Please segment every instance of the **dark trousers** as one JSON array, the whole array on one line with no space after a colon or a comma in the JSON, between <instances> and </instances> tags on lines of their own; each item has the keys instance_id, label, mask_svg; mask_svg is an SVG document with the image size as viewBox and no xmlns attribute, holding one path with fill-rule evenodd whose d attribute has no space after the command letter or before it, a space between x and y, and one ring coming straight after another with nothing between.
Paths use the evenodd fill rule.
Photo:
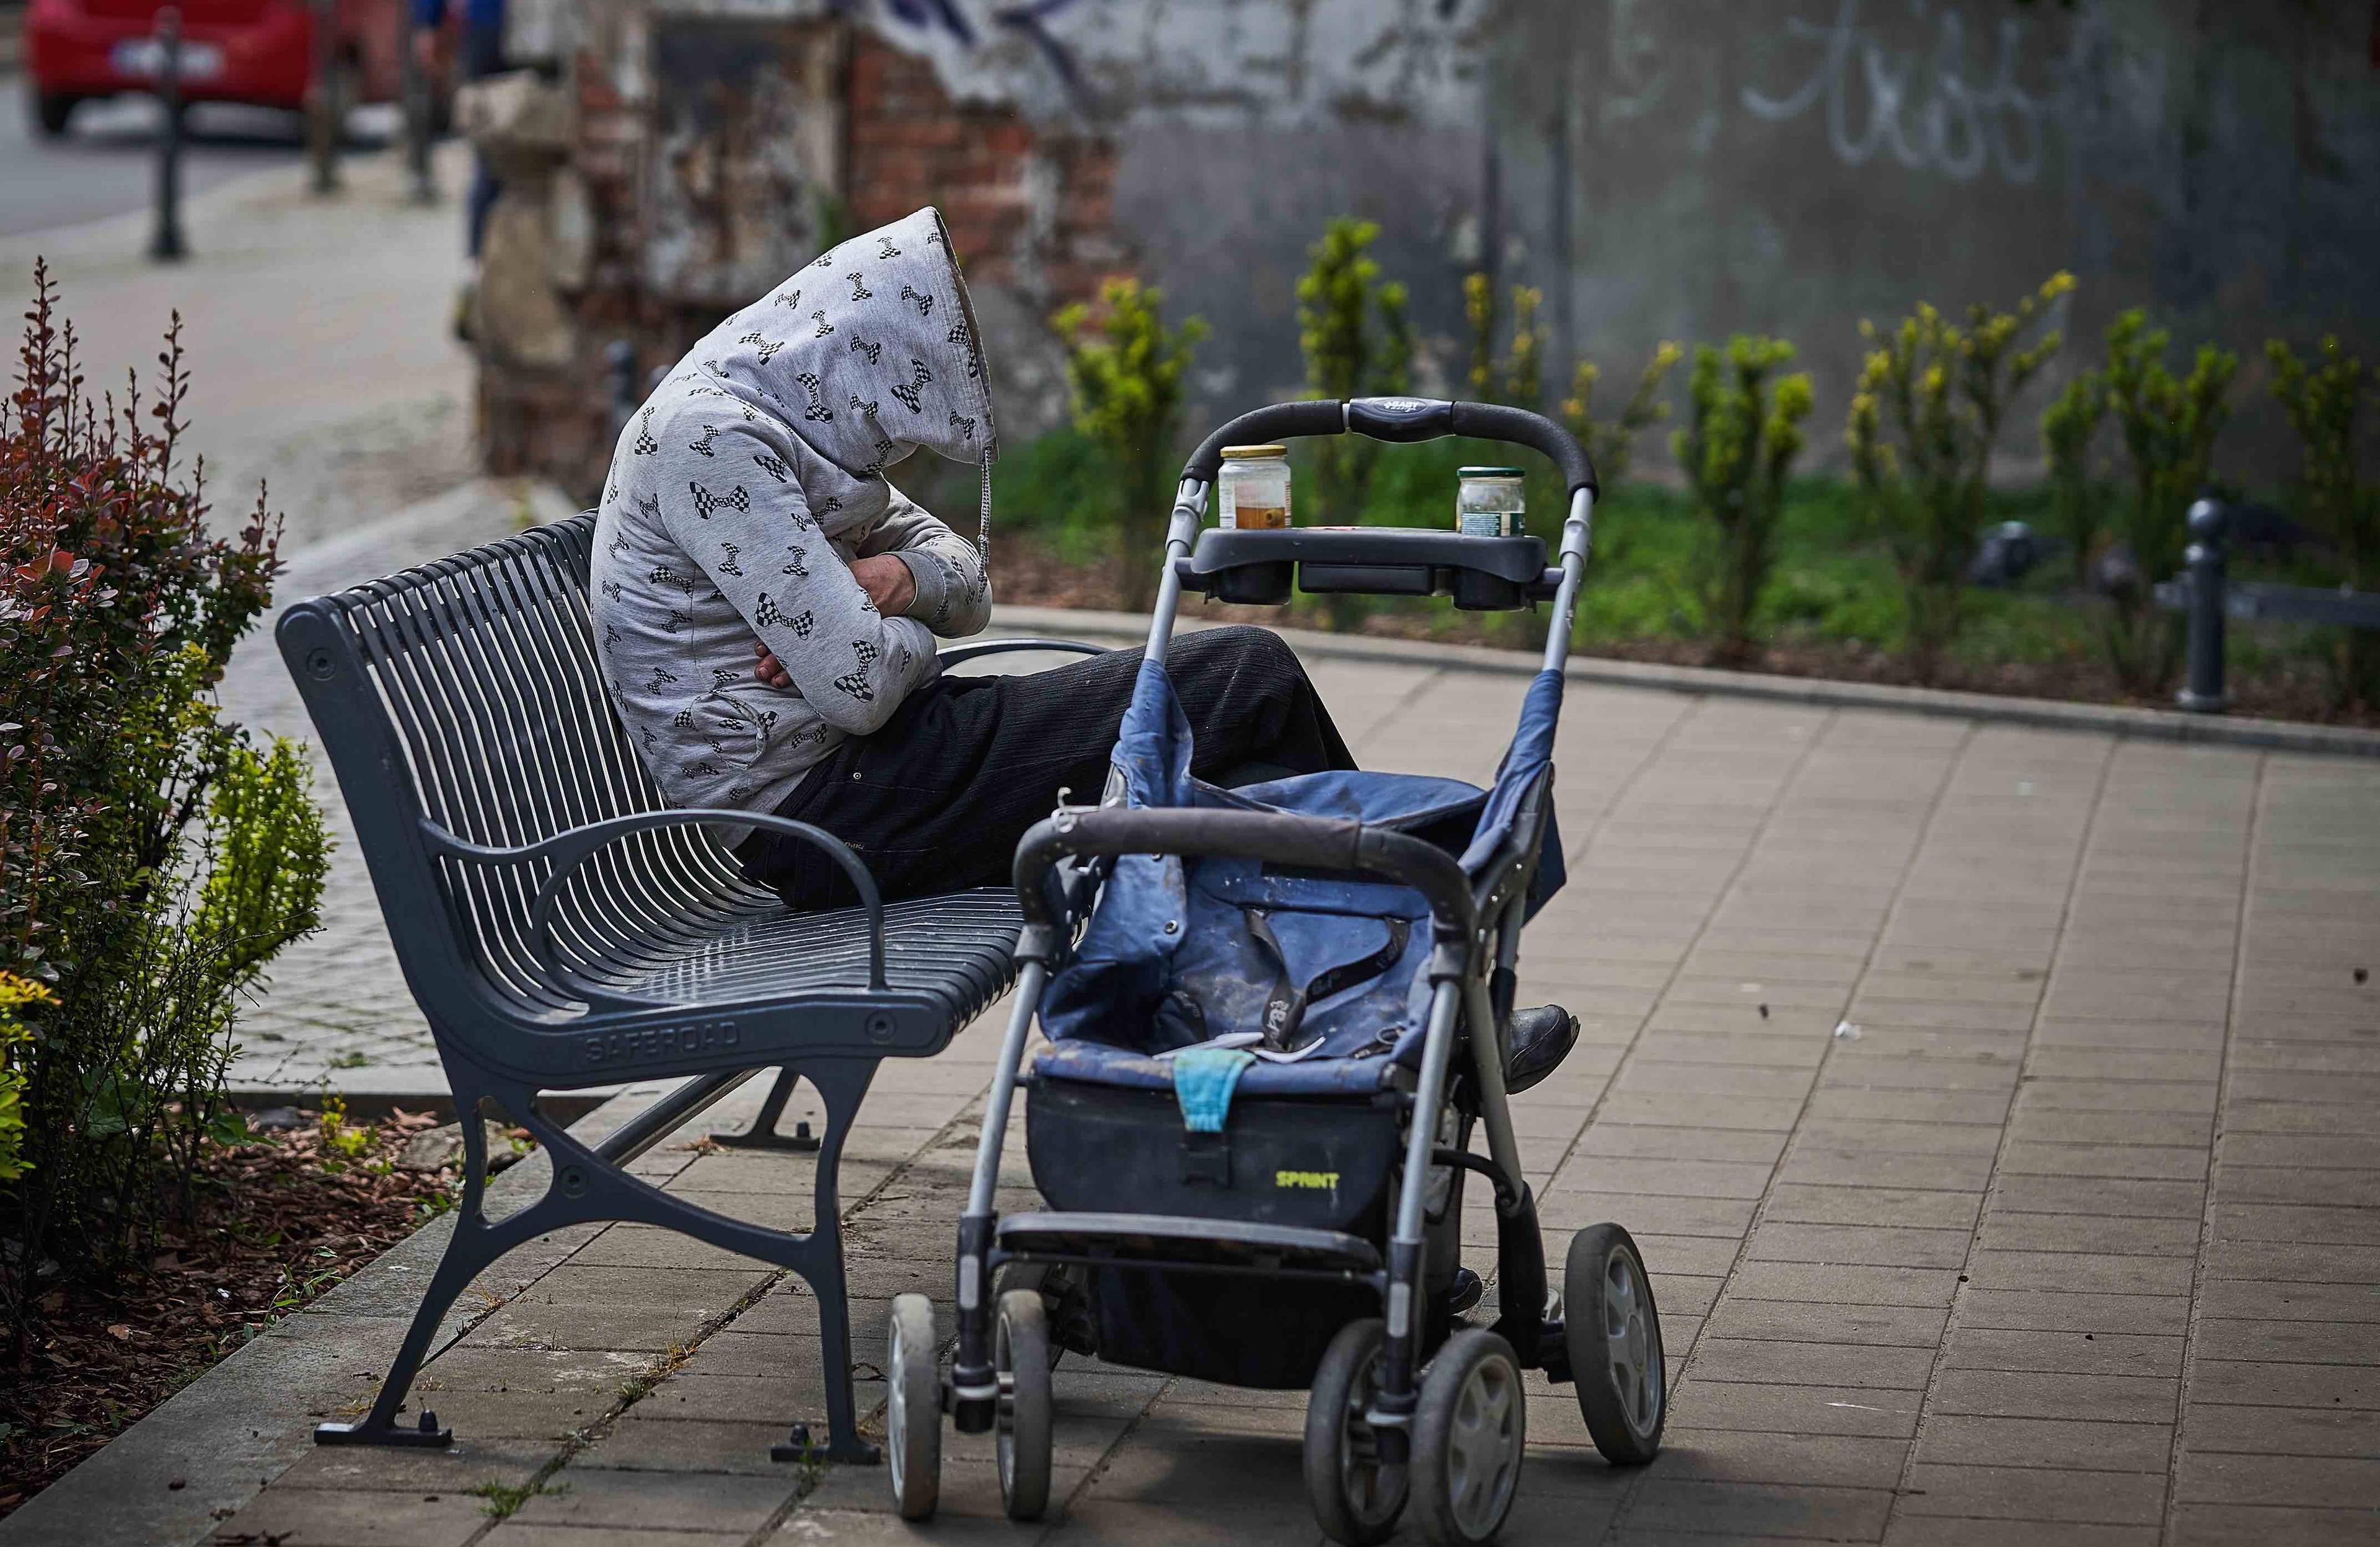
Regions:
<instances>
[{"instance_id":1,"label":"dark trousers","mask_svg":"<svg viewBox=\"0 0 2380 1547\"><path fill-rule=\"evenodd\" d=\"M1132 694L1141 652L1121 651L1026 676L944 677L914 692L877 733L846 740L778 808L778 814L821 827L855 847L888 899L1007 883L1016 843L1031 824L1050 813L1062 790L1075 804L1096 804L1105 786L1110 755ZM1225 785L1356 765L1291 649L1260 627L1232 627L1183 635L1172 644L1166 665L1193 731L1193 774ZM846 905L856 899L840 869L820 850L796 840L760 832L736 850L748 878L776 890L798 910Z\"/></svg>"}]
</instances>

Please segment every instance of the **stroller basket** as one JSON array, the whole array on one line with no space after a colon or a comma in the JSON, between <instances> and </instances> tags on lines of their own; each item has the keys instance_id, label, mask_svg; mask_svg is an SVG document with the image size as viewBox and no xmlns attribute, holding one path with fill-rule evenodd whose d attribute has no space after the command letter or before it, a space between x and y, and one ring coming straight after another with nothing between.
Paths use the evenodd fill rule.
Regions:
<instances>
[{"instance_id":1,"label":"stroller basket","mask_svg":"<svg viewBox=\"0 0 2380 1547\"><path fill-rule=\"evenodd\" d=\"M1369 1281L1382 1267L1378 1250L1366 1238L1340 1232L1239 1222L1191 1221L1176 1216L1133 1213L1069 1212L1020 1214L1002 1220L996 1237L1004 1248L1047 1261L1124 1266L1156 1263L1175 1272L1280 1273Z\"/></svg>"},{"instance_id":2,"label":"stroller basket","mask_svg":"<svg viewBox=\"0 0 2380 1547\"><path fill-rule=\"evenodd\" d=\"M1027 1084L1027 1150L1036 1188L1051 1206L1072 1212L1154 1213L1377 1236L1385 1218L1400 1124L1397 1102L1383 1098L1248 1098L1234 1101L1226 1132L1185 1131L1172 1093L1036 1076Z\"/></svg>"}]
</instances>

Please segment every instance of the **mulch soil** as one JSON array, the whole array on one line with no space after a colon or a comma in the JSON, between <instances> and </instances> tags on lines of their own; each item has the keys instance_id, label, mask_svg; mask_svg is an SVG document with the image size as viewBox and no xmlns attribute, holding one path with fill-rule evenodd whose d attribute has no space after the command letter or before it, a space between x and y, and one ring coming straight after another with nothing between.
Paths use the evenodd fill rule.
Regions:
<instances>
[{"instance_id":1,"label":"mulch soil","mask_svg":"<svg viewBox=\"0 0 2380 1547\"><path fill-rule=\"evenodd\" d=\"M2125 695L2103 659L2088 657L2056 662L1949 663L1935 688L2022 698L2172 709L2171 696L2145 699ZM1073 564L1030 536L1015 536L997 559L997 596L1003 602L1057 607L1124 610L1122 566L1111 559ZM2380 728L2380 706L2340 706L2329 677L2313 662L2296 661L2288 669L2250 676L2234 671L2227 684L2233 715ZM1907 686L1913 682L1902 660L1876 647L1842 641L1785 639L1765 644L1757 657L1735 669L1780 676ZM1369 615L1357 632L1375 636L1518 648L1510 634L1492 636L1477 615L1415 609ZM1572 655L1685 666L1717 665L1706 641L1651 639L1585 645ZM1325 627L1321 618L1269 608L1223 605L1185 598L1184 617L1281 627Z\"/></svg>"},{"instance_id":2,"label":"mulch soil","mask_svg":"<svg viewBox=\"0 0 2380 1547\"><path fill-rule=\"evenodd\" d=\"M254 1141L211 1151L199 1179L196 1218L164 1230L146 1269L112 1286L55 1289L36 1302L36 1324L13 1358L0 1349L0 1516L5 1516L272 1323L302 1308L447 1207L459 1184L459 1165L419 1171L396 1163L411 1140L442 1120L406 1112L339 1125L337 1140L317 1113L287 1114L299 1126L255 1134Z\"/></svg>"}]
</instances>

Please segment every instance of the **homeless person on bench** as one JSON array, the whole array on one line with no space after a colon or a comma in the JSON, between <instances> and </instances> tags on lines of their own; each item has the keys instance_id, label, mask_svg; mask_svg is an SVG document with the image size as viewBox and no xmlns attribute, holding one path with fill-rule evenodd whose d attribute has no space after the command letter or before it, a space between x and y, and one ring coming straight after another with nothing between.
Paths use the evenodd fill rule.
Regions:
<instances>
[{"instance_id":1,"label":"homeless person on bench","mask_svg":"<svg viewBox=\"0 0 2380 1547\"><path fill-rule=\"evenodd\" d=\"M605 680L656 781L676 806L769 810L826 829L857 850L887 899L1006 883L1017 840L1060 799L1097 800L1137 671L1138 652L1121 651L1028 676L944 677L932 640L980 632L991 605L984 557L996 436L981 340L940 213L929 208L837 247L714 329L671 372L621 433L597 525L590 604ZM1270 631L1234 626L1176 637L1166 664L1195 739L1194 774L1227 786L1356 765L1293 652ZM982 526L973 545L889 484L884 470L920 447L982 468ZM855 900L841 869L810 846L761 832L735 850L747 875L805 911ZM1574 1018L1552 1005L1513 1015L1511 1083L1518 1091L1558 1064L1578 1035Z\"/></svg>"},{"instance_id":2,"label":"homeless person on bench","mask_svg":"<svg viewBox=\"0 0 2380 1547\"><path fill-rule=\"evenodd\" d=\"M981 342L940 213L929 208L837 247L714 329L665 378L621 432L596 528L590 604L604 679L655 780L676 806L769 810L826 829L858 852L887 899L1006 883L1018 838L1060 798L1097 801L1138 664L1123 651L1024 676L943 676L933 641L985 628L991 601L983 552L892 487L884 473L919 447L982 467L985 527L996 440ZM1347 748L1290 649L1269 631L1234 627L1184 636L1167 661L1198 742L1198 774L1232 781L1354 767ZM848 881L824 852L793 839L754 833L735 851L747 875L806 911L854 901Z\"/></svg>"}]
</instances>

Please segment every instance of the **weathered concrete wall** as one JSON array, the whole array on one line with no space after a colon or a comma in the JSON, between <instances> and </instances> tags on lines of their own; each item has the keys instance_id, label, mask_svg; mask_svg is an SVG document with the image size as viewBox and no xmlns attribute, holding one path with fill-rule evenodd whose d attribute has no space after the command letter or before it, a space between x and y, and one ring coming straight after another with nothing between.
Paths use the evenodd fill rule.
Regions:
<instances>
[{"instance_id":1,"label":"weathered concrete wall","mask_svg":"<svg viewBox=\"0 0 2380 1547\"><path fill-rule=\"evenodd\" d=\"M1293 285L1308 246L1335 214L1378 220L1383 266L1410 284L1426 344L1423 384L1442 388L1460 372L1460 278L1478 267L1546 291L1553 389L1582 353L1624 374L1658 342L1766 330L1795 338L1820 384L1818 453L1831 455L1864 317L1891 318L1919 300L2009 303L2061 267L2082 281L2064 321L2088 345L2117 310L2146 304L2186 342L2210 336L2251 354L2270 335L2380 343L2380 40L2369 1L2022 0L1042 0L1030 6L963 0L516 0L516 17L539 18L572 82L595 257L575 305L590 354L622 329L659 364L773 262L792 268L818 239L817 202L790 193L807 177L856 229L931 200L948 211L979 294L1011 436L1053 421L1063 405L1046 316L1109 272L1139 272L1214 326L1196 383L1207 409L1243 405L1297 385ZM656 71L660 53L698 62L735 32L834 41L841 63L775 92L750 129L702 135L696 65ZM765 217L745 216L741 267L680 265L723 156L779 196ZM2240 444L2271 457L2251 358Z\"/></svg>"},{"instance_id":2,"label":"weathered concrete wall","mask_svg":"<svg viewBox=\"0 0 2380 1547\"><path fill-rule=\"evenodd\" d=\"M2060 267L2081 279L2066 323L2090 347L2117 311L2143 304L2186 342L2209 337L2250 355L2249 384L2260 379L2263 339L2336 330L2367 347L2380 341L2380 71L2372 6L2356 0L2214 6L2167 0L2086 0L2072 7L2010 0L1600 1L1576 6L1544 1L1520 7L1493 44L1516 90L1493 99L1510 269L1547 286L1555 326L1589 351L1633 359L1660 337L1709 338L1742 328L1794 337L1819 378L1822 417L1840 412L1856 360L1857 320L1898 316L1917 302L2007 304ZM2242 391L2244 445L2260 443L2261 395Z\"/></svg>"}]
</instances>

